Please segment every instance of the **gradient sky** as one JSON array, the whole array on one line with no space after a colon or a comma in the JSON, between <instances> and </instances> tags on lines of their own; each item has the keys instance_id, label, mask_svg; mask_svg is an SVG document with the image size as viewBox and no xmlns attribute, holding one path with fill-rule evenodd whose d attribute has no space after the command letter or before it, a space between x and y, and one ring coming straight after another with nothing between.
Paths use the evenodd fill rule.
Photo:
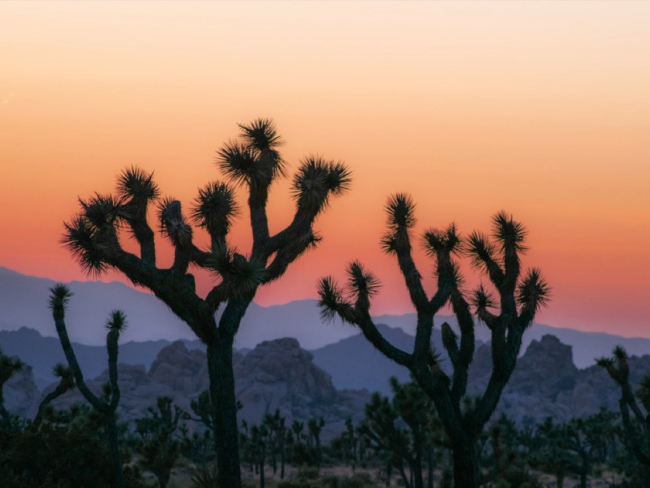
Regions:
<instances>
[{"instance_id":1,"label":"gradient sky","mask_svg":"<svg viewBox=\"0 0 650 488\"><path fill-rule=\"evenodd\" d=\"M282 154L294 165L310 152L346 161L354 171L353 191L335 202L317 224L324 243L294 265L282 280L262 290L255 300L264 305L314 297L317 277L331 272L340 277L347 262L358 257L380 276L385 287L373 304L373 313L404 313L412 310L395 262L380 252L379 240L384 230L383 206L389 193L406 190L417 202L418 231L456 222L462 232L490 229L490 217L503 208L525 223L531 233L525 266L540 266L553 288L553 301L537 320L555 326L650 337L647 309L650 302L650 2L235 2L0 2L0 265L25 273L61 280L87 279L59 243L63 222L77 210L76 197L112 190L117 172L131 163L154 171L163 192L190 203L199 187L219 176L214 163L216 149L237 134L236 123L272 116L286 142ZM274 185L270 206L273 230L289 222L293 206L284 182ZM246 218L238 222L232 239L243 251L249 242ZM429 277L431 265L421 252L417 261ZM470 285L481 279L465 266ZM199 280L206 290L208 277ZM169 251L160 262L169 263Z\"/></svg>"}]
</instances>

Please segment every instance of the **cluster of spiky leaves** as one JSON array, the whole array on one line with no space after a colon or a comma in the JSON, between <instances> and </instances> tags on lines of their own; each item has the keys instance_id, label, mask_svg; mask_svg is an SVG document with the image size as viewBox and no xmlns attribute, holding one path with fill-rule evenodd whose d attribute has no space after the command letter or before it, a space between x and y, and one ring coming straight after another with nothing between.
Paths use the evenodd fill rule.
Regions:
<instances>
[{"instance_id":1,"label":"cluster of spiky leaves","mask_svg":"<svg viewBox=\"0 0 650 488\"><path fill-rule=\"evenodd\" d=\"M458 256L462 255L462 239L458 233L454 223L451 223L446 230L430 229L423 234L422 241L424 246L428 254L432 257L436 257L442 250Z\"/></svg>"},{"instance_id":2,"label":"cluster of spiky leaves","mask_svg":"<svg viewBox=\"0 0 650 488\"><path fill-rule=\"evenodd\" d=\"M54 376L60 379L62 384L66 385L66 389L72 389L74 386L74 376L72 371L70 367L61 363L56 363L53 367L52 371Z\"/></svg>"},{"instance_id":3,"label":"cluster of spiky leaves","mask_svg":"<svg viewBox=\"0 0 650 488\"><path fill-rule=\"evenodd\" d=\"M232 141L225 144L218 152L217 163L222 173L228 179L237 185L246 184L267 184L276 178L286 176L285 163L276 149L282 145L282 140L278 133L272 120L268 119L258 119L249 124L238 124L242 132L241 138L244 142Z\"/></svg>"},{"instance_id":4,"label":"cluster of spiky leaves","mask_svg":"<svg viewBox=\"0 0 650 488\"><path fill-rule=\"evenodd\" d=\"M192 228L186 221L182 211L181 203L177 200L171 197L165 197L160 202L158 208L158 212L160 228L161 233L167 237L175 246L182 247L190 244L192 239Z\"/></svg>"},{"instance_id":5,"label":"cluster of spiky leaves","mask_svg":"<svg viewBox=\"0 0 650 488\"><path fill-rule=\"evenodd\" d=\"M496 302L493 295L490 291L486 290L482 282L476 289L475 289L471 298L471 304L474 306L476 310L484 310L496 307Z\"/></svg>"},{"instance_id":6,"label":"cluster of spiky leaves","mask_svg":"<svg viewBox=\"0 0 650 488\"><path fill-rule=\"evenodd\" d=\"M542 277L541 272L538 268L531 268L517 286L516 302L523 306L531 309L536 313L541 308L547 305L550 295L550 287L545 279Z\"/></svg>"},{"instance_id":7,"label":"cluster of spiky leaves","mask_svg":"<svg viewBox=\"0 0 650 488\"><path fill-rule=\"evenodd\" d=\"M388 231L383 237L381 243L384 252L391 254L395 254L400 249L410 249L410 244L408 232L416 223L414 212L415 204L410 196L406 194L401 193L390 196L385 208L388 217L387 222Z\"/></svg>"},{"instance_id":8,"label":"cluster of spiky leaves","mask_svg":"<svg viewBox=\"0 0 650 488\"><path fill-rule=\"evenodd\" d=\"M239 212L239 208L235 200L234 189L225 183L215 182L210 182L203 188L199 190L199 195L195 200L195 204L192 211L191 218L197 225L206 229L212 235L225 236L229 231L233 218L237 216Z\"/></svg>"},{"instance_id":9,"label":"cluster of spiky leaves","mask_svg":"<svg viewBox=\"0 0 650 488\"><path fill-rule=\"evenodd\" d=\"M113 310L110 314L107 322L106 327L109 331L115 331L121 333L125 331L127 327L126 315L123 311L119 310Z\"/></svg>"},{"instance_id":10,"label":"cluster of spiky leaves","mask_svg":"<svg viewBox=\"0 0 650 488\"><path fill-rule=\"evenodd\" d=\"M351 181L351 175L349 169L341 162L328 161L319 156L309 156L301 161L301 165L293 178L292 193L299 206L315 212L327 205L331 195L340 195L349 189Z\"/></svg>"},{"instance_id":11,"label":"cluster of spiky leaves","mask_svg":"<svg viewBox=\"0 0 650 488\"><path fill-rule=\"evenodd\" d=\"M360 300L367 301L380 290L381 284L377 277L374 276L371 272L367 271L359 261L355 261L350 263L347 270L348 278L348 288L350 291L351 297L355 302Z\"/></svg>"},{"instance_id":12,"label":"cluster of spiky leaves","mask_svg":"<svg viewBox=\"0 0 650 488\"><path fill-rule=\"evenodd\" d=\"M7 355L0 348L0 388L16 373L20 371L24 368L25 364L23 361L18 358L12 358Z\"/></svg>"},{"instance_id":13,"label":"cluster of spiky leaves","mask_svg":"<svg viewBox=\"0 0 650 488\"><path fill-rule=\"evenodd\" d=\"M157 184L153 180L154 172L148 173L137 167L133 166L123 170L118 177L117 182L117 192L120 197L124 199L131 199L144 202L148 202L156 200L160 195L160 191Z\"/></svg>"},{"instance_id":14,"label":"cluster of spiky leaves","mask_svg":"<svg viewBox=\"0 0 650 488\"><path fill-rule=\"evenodd\" d=\"M96 245L99 229L93 225L82 213L73 217L71 221L64 223L65 231L61 241L80 265L83 271L91 275L98 275L110 268L104 260L103 252Z\"/></svg>"},{"instance_id":15,"label":"cluster of spiky leaves","mask_svg":"<svg viewBox=\"0 0 650 488\"><path fill-rule=\"evenodd\" d=\"M226 291L229 296L238 296L252 290L264 281L267 273L265 267L254 259L247 259L242 255L236 252L236 250L225 245L219 244L214 247L206 265L219 276L220 276L228 289Z\"/></svg>"},{"instance_id":16,"label":"cluster of spiky leaves","mask_svg":"<svg viewBox=\"0 0 650 488\"><path fill-rule=\"evenodd\" d=\"M53 313L55 320L63 319L69 301L73 294L67 285L61 284L57 284L50 289L49 306Z\"/></svg>"}]
</instances>

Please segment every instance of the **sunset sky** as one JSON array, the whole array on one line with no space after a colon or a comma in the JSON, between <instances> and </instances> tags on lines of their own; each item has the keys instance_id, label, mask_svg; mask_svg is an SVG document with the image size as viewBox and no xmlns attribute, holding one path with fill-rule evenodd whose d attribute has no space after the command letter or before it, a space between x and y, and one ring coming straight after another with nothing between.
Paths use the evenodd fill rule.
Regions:
<instances>
[{"instance_id":1,"label":"sunset sky","mask_svg":"<svg viewBox=\"0 0 650 488\"><path fill-rule=\"evenodd\" d=\"M417 203L418 231L455 222L465 235L474 229L490 231L490 216L504 209L526 224L530 234L524 265L541 267L553 289L553 300L537 319L550 325L650 338L650 2L150 2L0 2L0 9L0 265L20 272L64 281L88 279L59 243L63 222L78 210L77 197L113 191L116 175L128 164L154 171L162 192L189 204L204 183L220 177L214 162L218 147L238 134L236 124L271 116L286 142L282 153L295 169L301 157L314 153L345 162L354 170L352 192L334 202L316 224L324 239L320 248L301 258L280 281L260 291L255 301L263 305L315 297L316 278L332 272L341 279L346 263L358 257L380 277L384 288L373 304L372 313L404 313L412 310L395 261L381 252L379 244L385 221L383 207L389 193L409 192ZM293 205L285 180L273 186L269 210L275 231L290 221ZM250 228L244 215L236 224L232 242L246 251ZM431 264L421 251L417 260L432 292ZM469 286L482 278L464 265ZM208 289L209 277L201 276L202 291ZM159 264L169 264L168 247ZM110 273L103 280L122 279Z\"/></svg>"}]
</instances>

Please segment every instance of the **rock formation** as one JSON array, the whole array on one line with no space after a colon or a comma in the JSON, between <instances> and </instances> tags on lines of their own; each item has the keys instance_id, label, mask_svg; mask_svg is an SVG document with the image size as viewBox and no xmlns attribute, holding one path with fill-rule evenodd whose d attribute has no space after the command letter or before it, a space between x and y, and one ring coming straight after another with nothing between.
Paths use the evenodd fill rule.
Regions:
<instances>
[{"instance_id":1,"label":"rock formation","mask_svg":"<svg viewBox=\"0 0 650 488\"><path fill-rule=\"evenodd\" d=\"M294 420L306 421L313 416L323 416L326 422L323 438L343 430L346 417L360 420L363 414L363 407L370 397L367 391L338 391L333 387L330 375L312 363L312 354L301 348L297 340L288 338L262 342L246 355L234 353L234 359L237 398L243 405L238 418L254 424L259 423L265 414L279 410L289 424ZM121 397L119 412L123 420L129 421L142 416L147 408L154 405L158 396L169 396L184 410L191 412L190 401L208 388L207 363L205 352L196 349L188 350L184 343L178 341L162 349L148 372L141 366L119 364L118 368ZM78 392L73 391L53 402L57 408L65 408L84 400ZM108 378L107 371L87 383L92 390L98 393ZM43 393L49 392L56 385L52 384Z\"/></svg>"},{"instance_id":2,"label":"rock formation","mask_svg":"<svg viewBox=\"0 0 650 488\"><path fill-rule=\"evenodd\" d=\"M371 395L365 390L336 390L328 373L314 363L312 353L301 348L297 340L286 338L263 342L246 354L234 353L234 360L237 397L243 406L238 419L258 424L265 414L279 409L289 424L294 420L305 421L312 417L323 416L327 422L323 435L325 439L343 430L345 420L349 417L356 421L364 417L364 407ZM541 421L549 415L559 422L597 412L601 406L617 412L620 393L605 371L593 366L580 371L574 366L572 348L562 343L554 336L545 335L538 341L533 341L518 362L497 409L497 415L504 412L521 424ZM132 420L141 416L149 406L153 406L158 396L169 396L183 409L190 412L190 401L208 388L206 356L202 350L191 349L179 341L162 349L148 371L142 366L119 364L119 382L121 390L120 414L123 420ZM27 367L5 386L6 405L11 412L27 417L34 416L41 397L32 377L31 367ZM468 394L475 394L484 389L491 369L490 344L478 347L470 371ZM629 360L632 386L636 384L643 373L650 372L650 354L640 358L633 355ZM72 391L55 401L56 407L63 408L84 400L78 392ZM88 382L90 388L99 393L108 378L106 372ZM53 384L44 390L43 395L53 388Z\"/></svg>"}]
</instances>

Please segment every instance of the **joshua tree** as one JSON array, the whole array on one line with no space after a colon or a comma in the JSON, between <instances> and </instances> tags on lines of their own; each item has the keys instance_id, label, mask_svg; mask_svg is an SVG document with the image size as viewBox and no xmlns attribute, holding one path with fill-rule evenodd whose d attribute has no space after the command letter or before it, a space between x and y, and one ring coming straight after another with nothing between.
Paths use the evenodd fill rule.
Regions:
<instances>
[{"instance_id":1,"label":"joshua tree","mask_svg":"<svg viewBox=\"0 0 650 488\"><path fill-rule=\"evenodd\" d=\"M622 346L616 346L613 350L612 357L605 357L597 359L597 365L604 368L621 389L621 397L619 401L619 405L623 427L625 443L641 465L645 467L645 486L650 487L650 375L646 374L641 379L640 386L635 395L630 384L629 376L630 372L627 352ZM638 397L645 410L645 415L637 402ZM631 410L636 423L631 419L630 410Z\"/></svg>"},{"instance_id":2,"label":"joshua tree","mask_svg":"<svg viewBox=\"0 0 650 488\"><path fill-rule=\"evenodd\" d=\"M281 468L280 478L284 480L285 466L285 446L287 429L285 425L286 419L280 415L279 409L276 409L274 415L266 414L263 419L263 424L267 426L269 432L268 441L268 446L270 450L271 464L274 476L277 472L277 455L280 454L280 470Z\"/></svg>"},{"instance_id":3,"label":"joshua tree","mask_svg":"<svg viewBox=\"0 0 650 488\"><path fill-rule=\"evenodd\" d=\"M0 419L4 428L8 430L11 428L11 414L6 409L4 405L4 396L3 391L5 383L16 373L22 370L25 365L19 358L12 358L8 356L0 349Z\"/></svg>"},{"instance_id":4,"label":"joshua tree","mask_svg":"<svg viewBox=\"0 0 650 488\"><path fill-rule=\"evenodd\" d=\"M416 336L413 351L409 353L394 346L383 337L370 316L370 300L380 286L378 279L357 261L348 265L348 295L329 276L319 281L320 306L324 319L337 317L360 328L365 337L385 356L410 370L414 378L433 401L452 445L455 485L470 488L479 485L479 466L476 453L477 438L494 411L516 363L524 331L531 325L537 311L547 301L549 289L539 270L531 269L522 277L520 256L524 250L526 231L522 225L503 212L493 217L495 241L476 231L462 240L453 224L445 230L430 230L424 233L421 242L436 263L437 291L429 299L422 283L422 276L416 267L412 255L411 231L415 224L414 203L406 194L396 194L389 199L386 207L389 229L382 242L385 252L396 257L417 314ZM475 349L474 323L469 304L474 306L476 315L491 330L492 360L493 369L488 384L475 409L466 415L461 413L461 400L466 391L468 371ZM442 325L443 342L453 369L451 377L440 367L439 353L432 349L431 337L435 314L449 302L458 321L461 341L447 323ZM454 257L467 253L475 265L487 274L499 297L498 303L482 285L477 288L469 301L461 290L462 278ZM500 313L492 313L488 309L497 307Z\"/></svg>"},{"instance_id":5,"label":"joshua tree","mask_svg":"<svg viewBox=\"0 0 650 488\"><path fill-rule=\"evenodd\" d=\"M112 461L116 487L121 488L125 487L120 453L116 420L116 411L120 398L120 391L118 385L118 375L117 366L119 337L126 327L126 318L123 312L117 310L113 311L106 325L108 330L106 342L108 357L109 382L105 385L103 398L96 396L87 386L67 332L65 320L66 307L72 293L67 286L60 284L51 288L50 304L57 331L68 365L74 376L75 384L84 397L104 419Z\"/></svg>"},{"instance_id":6,"label":"joshua tree","mask_svg":"<svg viewBox=\"0 0 650 488\"><path fill-rule=\"evenodd\" d=\"M323 428L325 424L324 417L315 417L308 420L307 426L309 434L309 443L314 451L316 467L320 469L322 458L322 449L320 436Z\"/></svg>"},{"instance_id":7,"label":"joshua tree","mask_svg":"<svg viewBox=\"0 0 650 488\"><path fill-rule=\"evenodd\" d=\"M158 215L161 231L174 247L174 261L169 269L157 268L154 233L147 220L148 206L159 198L159 190L151 174L134 167L124 170L118 179L117 197L97 194L87 200L80 199L81 213L68 222L63 240L86 271L99 273L110 268L121 271L135 284L148 288L185 322L207 347L210 395L214 411L216 452L221 486L237 487L241 486L232 354L233 342L241 321L258 288L282 276L290 264L320 240L313 228L314 219L326 208L332 197L344 193L350 185L350 172L344 164L328 161L316 156L306 157L293 178L292 194L296 202L296 211L291 223L275 235L270 235L266 209L270 186L276 180L286 175L286 165L277 149L282 142L271 120L259 119L248 125L240 125L241 141L227 142L218 153L218 165L227 182L211 182L199 191L190 214L191 221L210 235L210 249L202 250L193 243L193 229L181 209L181 203L171 198L160 199ZM238 214L233 184L247 187L253 243L248 257L238 253L226 242L233 218ZM202 299L196 292L194 276L190 272L191 266L209 270L221 279ZM126 227L139 245L139 256L123 249L120 240L122 227ZM222 304L226 304L218 321L214 315Z\"/></svg>"}]
</instances>

